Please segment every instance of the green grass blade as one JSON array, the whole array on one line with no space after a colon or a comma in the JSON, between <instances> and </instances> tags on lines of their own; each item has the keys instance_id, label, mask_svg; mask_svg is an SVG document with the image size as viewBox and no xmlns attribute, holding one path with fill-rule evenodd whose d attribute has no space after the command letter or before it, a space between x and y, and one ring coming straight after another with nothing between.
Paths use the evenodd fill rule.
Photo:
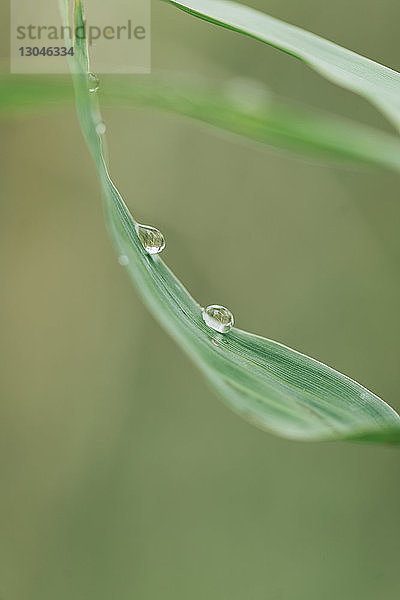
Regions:
<instances>
[{"instance_id":1,"label":"green grass blade","mask_svg":"<svg viewBox=\"0 0 400 600\"><path fill-rule=\"evenodd\" d=\"M400 140L396 137L346 119L285 105L280 99L268 98L264 104L252 106L246 102L246 92L244 88L242 96L231 95L221 90L198 88L191 86L172 85L163 79L153 81L143 80L139 83L126 82L121 85L120 81L112 82L109 93L106 89L104 95L105 103L151 106L194 119L251 140L277 148L291 151L301 155L375 165L398 171L400 164Z\"/></svg>"},{"instance_id":2,"label":"green grass blade","mask_svg":"<svg viewBox=\"0 0 400 600\"><path fill-rule=\"evenodd\" d=\"M128 78L111 78L108 85L103 86L101 96L105 106L138 106L163 110L195 120L254 142L296 154L326 161L331 160L348 163L372 165L400 172L400 140L394 136L352 121L326 114L320 114L284 104L281 100L271 97L262 105L252 106L247 103L245 95L230 94L223 90L206 89L187 84L174 84L161 77L136 77L134 83ZM32 77L1 75L0 115L25 115L40 110L47 110L68 106L73 98L70 82L67 78Z\"/></svg>"},{"instance_id":3,"label":"green grass blade","mask_svg":"<svg viewBox=\"0 0 400 600\"><path fill-rule=\"evenodd\" d=\"M84 135L98 170L104 194L108 226L118 252L125 256L126 268L142 298L152 313L199 367L212 385L235 411L258 426L282 436L302 440L327 440L350 439L369 441L398 443L400 439L400 416L382 400L359 384L330 368L279 343L234 328L230 333L221 334L207 327L203 321L201 307L191 296L158 255L150 256L144 251L135 229L135 221L110 178L102 152L102 138L95 131L100 115L96 94L88 92L87 77L87 48L81 41L77 41L75 56L71 64L73 72L78 114ZM75 15L78 27L83 23L82 6L78 0Z\"/></svg>"},{"instance_id":4,"label":"green grass blade","mask_svg":"<svg viewBox=\"0 0 400 600\"><path fill-rule=\"evenodd\" d=\"M331 81L365 97L377 106L396 126L400 129L400 73L302 29L291 25L249 7L227 0L164 0L167 2L199 18L254 38L283 51L303 61Z\"/></svg>"}]
</instances>

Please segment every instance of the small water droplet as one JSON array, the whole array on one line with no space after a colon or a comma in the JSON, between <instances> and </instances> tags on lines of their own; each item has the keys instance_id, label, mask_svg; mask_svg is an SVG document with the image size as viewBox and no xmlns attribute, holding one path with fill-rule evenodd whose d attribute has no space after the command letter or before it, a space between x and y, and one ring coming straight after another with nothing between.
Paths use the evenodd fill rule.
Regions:
<instances>
[{"instance_id":1,"label":"small water droplet","mask_svg":"<svg viewBox=\"0 0 400 600\"><path fill-rule=\"evenodd\" d=\"M268 88L261 82L246 78L236 77L230 80L225 86L225 92L229 99L236 104L242 109L248 111L259 111L265 109L271 101L271 96Z\"/></svg>"},{"instance_id":2,"label":"small water droplet","mask_svg":"<svg viewBox=\"0 0 400 600\"><path fill-rule=\"evenodd\" d=\"M92 73L88 73L88 86L89 92L97 92L99 88L99 80L98 76Z\"/></svg>"},{"instance_id":3,"label":"small water droplet","mask_svg":"<svg viewBox=\"0 0 400 600\"><path fill-rule=\"evenodd\" d=\"M129 258L125 255L121 255L118 257L118 261L121 266L127 266L129 263Z\"/></svg>"},{"instance_id":4,"label":"small water droplet","mask_svg":"<svg viewBox=\"0 0 400 600\"><path fill-rule=\"evenodd\" d=\"M150 254L158 254L163 250L165 246L165 242L163 234L157 229L153 227L145 225L136 224L136 231L141 242L145 250Z\"/></svg>"},{"instance_id":5,"label":"small water droplet","mask_svg":"<svg viewBox=\"0 0 400 600\"><path fill-rule=\"evenodd\" d=\"M96 131L98 135L103 135L106 131L106 126L104 122L99 122L96 126Z\"/></svg>"},{"instance_id":6,"label":"small water droplet","mask_svg":"<svg viewBox=\"0 0 400 600\"><path fill-rule=\"evenodd\" d=\"M205 323L211 328L222 333L230 331L234 323L234 319L233 315L230 310L223 306L219 305L208 305L202 312L202 316Z\"/></svg>"}]
</instances>

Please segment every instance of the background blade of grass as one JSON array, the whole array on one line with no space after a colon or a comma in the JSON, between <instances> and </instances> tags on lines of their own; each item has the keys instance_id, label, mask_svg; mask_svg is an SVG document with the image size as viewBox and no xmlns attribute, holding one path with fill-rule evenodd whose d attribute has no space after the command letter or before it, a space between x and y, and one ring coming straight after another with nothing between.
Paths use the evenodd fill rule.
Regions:
<instances>
[{"instance_id":1,"label":"background blade of grass","mask_svg":"<svg viewBox=\"0 0 400 600\"><path fill-rule=\"evenodd\" d=\"M75 56L71 63L73 72L78 113L83 132L98 170L104 194L109 228L118 252L125 256L126 267L139 293L153 314L196 363L229 406L247 419L261 427L286 437L303 440L352 439L380 442L400 442L400 416L377 396L349 378L314 360L276 342L236 329L224 335L206 327L202 319L200 306L168 268L159 256L150 256L146 254L136 233L134 220L109 176L102 149L102 138L96 133L96 126L101 118L96 94L89 93L87 82L88 60L86 47L81 40L77 40ZM76 4L75 18L78 26L83 24L82 3L78 0Z\"/></svg>"},{"instance_id":2,"label":"background blade of grass","mask_svg":"<svg viewBox=\"0 0 400 600\"><path fill-rule=\"evenodd\" d=\"M284 104L281 100L269 97L263 105L252 106L246 103L246 98L236 94L234 97L225 91L186 84L175 84L163 77L136 76L133 83L129 78L108 78L109 85L102 86L101 96L105 106L132 106L151 107L194 119L218 129L232 133L246 139L300 155L323 159L379 166L396 171L400 171L400 141L394 136L334 115L313 112ZM69 80L64 78L32 77L1 75L0 82L2 93L0 97L0 114L25 114L42 109L62 107L70 104L73 96Z\"/></svg>"},{"instance_id":3,"label":"background blade of grass","mask_svg":"<svg viewBox=\"0 0 400 600\"><path fill-rule=\"evenodd\" d=\"M249 36L283 51L303 61L331 81L363 96L376 105L396 126L400 129L400 73L302 29L286 23L254 9L228 0L163 0L189 13L207 21Z\"/></svg>"}]
</instances>

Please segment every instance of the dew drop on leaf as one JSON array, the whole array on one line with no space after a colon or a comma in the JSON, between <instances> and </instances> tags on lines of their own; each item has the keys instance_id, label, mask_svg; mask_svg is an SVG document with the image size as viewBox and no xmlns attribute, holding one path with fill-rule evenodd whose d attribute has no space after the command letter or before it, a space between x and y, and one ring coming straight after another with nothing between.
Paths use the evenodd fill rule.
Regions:
<instances>
[{"instance_id":1,"label":"dew drop on leaf","mask_svg":"<svg viewBox=\"0 0 400 600\"><path fill-rule=\"evenodd\" d=\"M88 73L88 86L89 92L97 92L99 88L99 80L98 76L92 73Z\"/></svg>"},{"instance_id":2,"label":"dew drop on leaf","mask_svg":"<svg viewBox=\"0 0 400 600\"><path fill-rule=\"evenodd\" d=\"M127 266L129 263L129 258L125 255L120 255L118 258L118 263L122 266Z\"/></svg>"},{"instance_id":3,"label":"dew drop on leaf","mask_svg":"<svg viewBox=\"0 0 400 600\"><path fill-rule=\"evenodd\" d=\"M225 307L220 305L210 305L203 309L202 315L204 322L211 328L222 333L228 332L232 327L234 323L234 319L233 315L231 311Z\"/></svg>"},{"instance_id":4,"label":"dew drop on leaf","mask_svg":"<svg viewBox=\"0 0 400 600\"><path fill-rule=\"evenodd\" d=\"M148 254L158 254L163 250L165 246L165 242L163 234L157 229L153 227L145 225L136 224L136 231L141 242L144 248Z\"/></svg>"},{"instance_id":5,"label":"dew drop on leaf","mask_svg":"<svg viewBox=\"0 0 400 600\"><path fill-rule=\"evenodd\" d=\"M106 131L106 126L104 122L100 121L96 126L96 131L98 135L103 135Z\"/></svg>"}]
</instances>

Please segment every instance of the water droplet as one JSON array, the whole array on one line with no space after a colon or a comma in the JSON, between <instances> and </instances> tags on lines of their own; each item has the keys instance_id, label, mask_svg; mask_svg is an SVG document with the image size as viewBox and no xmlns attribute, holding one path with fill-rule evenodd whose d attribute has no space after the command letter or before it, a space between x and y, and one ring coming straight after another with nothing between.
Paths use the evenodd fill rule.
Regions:
<instances>
[{"instance_id":1,"label":"water droplet","mask_svg":"<svg viewBox=\"0 0 400 600\"><path fill-rule=\"evenodd\" d=\"M118 257L118 261L121 266L127 266L129 263L129 258L125 255L121 255Z\"/></svg>"},{"instance_id":2,"label":"water droplet","mask_svg":"<svg viewBox=\"0 0 400 600\"><path fill-rule=\"evenodd\" d=\"M99 122L96 126L96 131L98 135L103 135L106 131L106 126L104 122Z\"/></svg>"},{"instance_id":3,"label":"water droplet","mask_svg":"<svg viewBox=\"0 0 400 600\"><path fill-rule=\"evenodd\" d=\"M96 75L92 73L88 73L88 86L89 92L97 92L99 88L99 79Z\"/></svg>"},{"instance_id":4,"label":"water droplet","mask_svg":"<svg viewBox=\"0 0 400 600\"><path fill-rule=\"evenodd\" d=\"M240 108L247 111L259 111L265 109L271 101L271 96L268 88L261 82L250 79L238 77L234 77L225 86L225 92L228 97L232 101Z\"/></svg>"},{"instance_id":5,"label":"water droplet","mask_svg":"<svg viewBox=\"0 0 400 600\"><path fill-rule=\"evenodd\" d=\"M222 333L228 332L232 327L234 323L234 318L232 313L226 307L219 305L208 305L202 312L203 319L206 324L213 329Z\"/></svg>"},{"instance_id":6,"label":"water droplet","mask_svg":"<svg viewBox=\"0 0 400 600\"><path fill-rule=\"evenodd\" d=\"M157 229L153 227L145 225L136 224L136 231L141 242L146 251L150 254L158 254L163 250L165 246L165 242L163 234Z\"/></svg>"}]
</instances>

